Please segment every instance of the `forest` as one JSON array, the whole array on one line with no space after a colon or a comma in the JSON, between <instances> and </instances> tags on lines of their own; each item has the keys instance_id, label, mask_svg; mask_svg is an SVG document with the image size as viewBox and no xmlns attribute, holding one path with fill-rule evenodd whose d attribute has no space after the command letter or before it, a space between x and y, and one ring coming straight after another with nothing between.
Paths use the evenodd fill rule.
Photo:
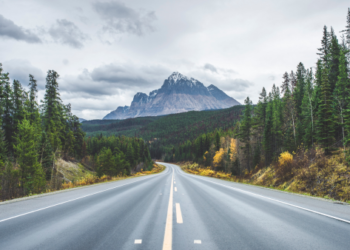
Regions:
<instances>
[{"instance_id":1,"label":"forest","mask_svg":"<svg viewBox=\"0 0 350 250\"><path fill-rule=\"evenodd\" d=\"M86 132L88 136L114 135L118 136L123 135L131 137L133 136L141 138L147 141L152 158L157 159L164 158L165 154L170 154L174 147L187 141L195 138L204 133L208 133L217 129L225 131L231 129L239 119L245 106L239 105L227 109L219 110L195 111L156 117L146 117L132 118L124 120L100 120L84 121L81 128Z\"/></svg>"},{"instance_id":2,"label":"forest","mask_svg":"<svg viewBox=\"0 0 350 250\"><path fill-rule=\"evenodd\" d=\"M283 151L294 155L302 150L306 155L316 150L321 150L325 156L340 155L348 162L350 162L349 144L350 140L350 71L349 67L350 59L350 11L349 9L346 28L341 33L341 38L337 37L333 28L324 27L320 47L317 54L318 58L314 68L307 68L300 62L297 66L295 71L285 72L282 77L282 82L280 86L274 84L269 94L264 87L261 92L257 105L253 105L248 96L245 101L245 108L239 122L228 131L216 131L202 135L191 141L184 142L173 149L171 153L166 155L166 160L173 161L191 160L213 168L218 166L215 162L214 157L223 153L221 169L237 174L241 174L245 171L250 172L257 167L265 167L277 161ZM237 157L230 157L231 138L235 140Z\"/></svg>"},{"instance_id":3,"label":"forest","mask_svg":"<svg viewBox=\"0 0 350 250\"><path fill-rule=\"evenodd\" d=\"M92 170L99 177L106 176L130 175L138 164L142 164L143 168L149 170L153 167L148 148L142 139L122 137L110 137L102 136L91 138L86 138L79 121L78 117L72 114L70 104L64 105L60 97L58 80L60 75L55 71L50 69L47 74L44 99L39 104L37 99L37 82L33 75L29 75L28 91L26 90L18 80L13 80L11 85L9 73L4 73L0 63L0 200L4 200L43 192L60 188L64 182L68 181L57 169L57 160L62 159L66 161L79 162Z\"/></svg>"}]
</instances>

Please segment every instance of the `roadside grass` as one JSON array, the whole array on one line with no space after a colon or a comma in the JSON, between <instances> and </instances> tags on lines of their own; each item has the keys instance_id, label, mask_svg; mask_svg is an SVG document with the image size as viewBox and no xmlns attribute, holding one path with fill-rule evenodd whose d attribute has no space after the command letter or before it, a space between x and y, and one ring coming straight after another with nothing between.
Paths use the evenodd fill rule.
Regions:
<instances>
[{"instance_id":1,"label":"roadside grass","mask_svg":"<svg viewBox=\"0 0 350 250\"><path fill-rule=\"evenodd\" d=\"M275 172L269 167L258 171L254 174L247 174L240 176L234 176L229 173L219 171L215 171L208 167L206 168L195 163L189 162L185 162L183 163L178 163L183 171L187 173L203 176L211 177L233 182L235 182L277 190L289 193L298 194L312 197L316 197L325 199L336 202L337 201L345 202L350 204L350 200L346 199L349 195L344 195L344 191L348 191L348 185L343 185L343 187L338 187L340 191L337 196L339 198L337 199L328 195L324 195L325 192L331 192L328 190L321 192L316 192L312 193L305 190L305 186L299 184L301 183L300 178L295 177L276 186L276 181ZM261 179L262 175L264 180L263 182ZM333 189L335 188L335 185L332 185ZM311 190L315 191L315 187ZM334 171L333 175L337 173ZM296 187L300 188L299 191Z\"/></svg>"},{"instance_id":2,"label":"roadside grass","mask_svg":"<svg viewBox=\"0 0 350 250\"><path fill-rule=\"evenodd\" d=\"M92 173L90 173L83 177L79 179L74 181L70 181L62 184L62 188L60 189L65 189L79 187L99 183L115 181L142 176L159 173L163 171L165 168L164 166L154 163L153 166L152 170L148 171L145 171L141 170L141 171L136 173L129 176L124 175L114 176L109 176L103 175L103 176L99 178L96 174Z\"/></svg>"},{"instance_id":3,"label":"roadside grass","mask_svg":"<svg viewBox=\"0 0 350 250\"><path fill-rule=\"evenodd\" d=\"M82 177L78 178L75 176L72 181L63 181L59 188L54 189L46 188L45 192L37 193L31 193L26 196L18 197L12 199L4 200L0 200L2 202L9 201L15 199L21 199L31 197L33 196L46 194L64 190L76 188L86 186L102 183L104 183L122 180L143 176L160 173L165 170L165 166L158 164L154 163L152 170L148 171L141 171L136 173L129 176L123 175L111 177L105 175L99 178L94 172L86 170L80 163L78 168L84 168L79 170L74 168L77 172L86 173Z\"/></svg>"}]
</instances>

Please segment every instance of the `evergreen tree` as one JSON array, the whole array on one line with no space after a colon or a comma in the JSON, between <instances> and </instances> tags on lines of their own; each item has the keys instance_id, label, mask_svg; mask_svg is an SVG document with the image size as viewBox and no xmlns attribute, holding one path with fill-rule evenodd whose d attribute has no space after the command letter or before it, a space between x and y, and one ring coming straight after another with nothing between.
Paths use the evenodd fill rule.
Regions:
<instances>
[{"instance_id":1,"label":"evergreen tree","mask_svg":"<svg viewBox=\"0 0 350 250\"><path fill-rule=\"evenodd\" d=\"M39 157L39 161L43 169L46 179L46 180L50 180L51 178L53 166L53 153L50 142L47 136L45 131L42 132L42 133L40 142L38 147Z\"/></svg>"},{"instance_id":2,"label":"evergreen tree","mask_svg":"<svg viewBox=\"0 0 350 250\"><path fill-rule=\"evenodd\" d=\"M259 100L257 105L254 109L254 116L252 119L252 127L254 131L254 134L257 138L258 145L262 143L262 136L264 129L266 117L266 111L267 101L266 92L265 88L263 88L261 94L260 92Z\"/></svg>"},{"instance_id":3,"label":"evergreen tree","mask_svg":"<svg viewBox=\"0 0 350 250\"><path fill-rule=\"evenodd\" d=\"M340 53L339 66L339 74L334 93L335 106L337 107L337 113L339 116L339 121L341 129L341 136L343 141L344 147L344 152L345 150L346 141L345 139L348 135L350 131L345 131L345 124L344 119L346 115L347 117L347 110L349 107L349 103L348 99L350 95L350 81L348 77L346 58L343 49ZM349 117L346 118L350 118L350 115Z\"/></svg>"},{"instance_id":4,"label":"evergreen tree","mask_svg":"<svg viewBox=\"0 0 350 250\"><path fill-rule=\"evenodd\" d=\"M3 75L4 86L3 91L3 101L2 103L3 107L3 111L2 124L5 136L5 140L7 145L8 154L11 155L13 154L13 146L14 142L13 141L14 131L13 110L14 110L12 96L13 98L12 89L9 80L8 73L4 74Z\"/></svg>"},{"instance_id":5,"label":"evergreen tree","mask_svg":"<svg viewBox=\"0 0 350 250\"><path fill-rule=\"evenodd\" d=\"M59 77L58 73L52 70L49 70L46 79L46 92L44 97L43 110L43 120L44 128L50 140L50 142L54 150L61 148L62 145L61 138L65 136L60 136L63 131L65 131L62 122L62 112L63 110L60 97L58 84L57 80Z\"/></svg>"},{"instance_id":6,"label":"evergreen tree","mask_svg":"<svg viewBox=\"0 0 350 250\"><path fill-rule=\"evenodd\" d=\"M321 42L321 48L318 49L319 51L320 52L316 54L319 55L321 60L324 64L325 67L328 67L328 58L330 47L330 35L327 30L327 26L324 26L323 31L323 36Z\"/></svg>"},{"instance_id":7,"label":"evergreen tree","mask_svg":"<svg viewBox=\"0 0 350 250\"><path fill-rule=\"evenodd\" d=\"M346 56L347 54L347 66L349 67L350 63L350 52L349 54L350 46L350 8L348 8L347 20L347 24L345 28L345 30L341 31L344 35L345 37L345 47L347 51ZM348 67L348 71L350 71L350 70Z\"/></svg>"},{"instance_id":8,"label":"evergreen tree","mask_svg":"<svg viewBox=\"0 0 350 250\"><path fill-rule=\"evenodd\" d=\"M37 96L37 91L38 93L37 86L37 82L34 77L34 76L30 74L29 77L29 99L27 102L27 111L28 115L27 119L29 120L31 124L35 124L39 133L41 133L41 121L40 117L39 108L37 101L36 102Z\"/></svg>"},{"instance_id":9,"label":"evergreen tree","mask_svg":"<svg viewBox=\"0 0 350 250\"><path fill-rule=\"evenodd\" d=\"M339 65L340 49L340 45L339 45L337 37L334 35L331 37L331 41L329 53L329 74L328 76L329 78L330 90L332 94L335 88L338 78L339 72Z\"/></svg>"},{"instance_id":10,"label":"evergreen tree","mask_svg":"<svg viewBox=\"0 0 350 250\"><path fill-rule=\"evenodd\" d=\"M303 100L302 101L302 113L303 121L302 128L304 131L303 141L305 146L310 148L313 144L314 140L314 109L313 102L314 104L313 95L313 76L312 69L311 69L307 71L306 78L306 82Z\"/></svg>"},{"instance_id":11,"label":"evergreen tree","mask_svg":"<svg viewBox=\"0 0 350 250\"><path fill-rule=\"evenodd\" d=\"M317 116L318 112L318 106L320 102L321 98L321 92L323 68L321 60L318 60L316 65L315 80L315 84L313 93L314 105L315 113Z\"/></svg>"},{"instance_id":12,"label":"evergreen tree","mask_svg":"<svg viewBox=\"0 0 350 250\"><path fill-rule=\"evenodd\" d=\"M4 97L3 96L4 88L7 78L5 74L4 76L2 72L3 70L1 62L0 65L0 173L1 175L1 170L6 160L7 156L6 154L7 150L5 139L4 132L2 128L2 119L4 111L3 108Z\"/></svg>"},{"instance_id":13,"label":"evergreen tree","mask_svg":"<svg viewBox=\"0 0 350 250\"><path fill-rule=\"evenodd\" d=\"M293 71L291 71L290 76L290 85L291 89L290 87L290 91L293 95L294 91L295 87L296 89L297 81L296 76Z\"/></svg>"},{"instance_id":14,"label":"evergreen tree","mask_svg":"<svg viewBox=\"0 0 350 250\"><path fill-rule=\"evenodd\" d=\"M272 130L273 134L273 151L275 156L277 156L281 153L282 149L282 141L283 143L282 136L282 120L283 122L282 113L282 103L280 97L280 93L279 88L274 85L276 84L273 85L272 94L273 98L272 103L272 122L273 126Z\"/></svg>"},{"instance_id":15,"label":"evergreen tree","mask_svg":"<svg viewBox=\"0 0 350 250\"><path fill-rule=\"evenodd\" d=\"M216 151L219 151L220 147L220 135L218 131L217 130L215 137L215 145Z\"/></svg>"},{"instance_id":16,"label":"evergreen tree","mask_svg":"<svg viewBox=\"0 0 350 250\"><path fill-rule=\"evenodd\" d=\"M103 175L114 176L116 175L115 163L115 159L110 148L103 148L100 153L98 157L98 164L97 173L98 177L102 177Z\"/></svg>"},{"instance_id":17,"label":"evergreen tree","mask_svg":"<svg viewBox=\"0 0 350 250\"><path fill-rule=\"evenodd\" d=\"M283 76L284 80L283 85L286 86L282 89L284 89L284 94L282 106L284 111L283 114L284 125L283 126L283 145L284 149L290 152L292 152L296 147L296 114L295 103L293 100L293 98L291 90L292 89L291 85L286 84L286 75Z\"/></svg>"},{"instance_id":18,"label":"evergreen tree","mask_svg":"<svg viewBox=\"0 0 350 250\"><path fill-rule=\"evenodd\" d=\"M265 165L267 166L272 162L273 156L273 130L272 132L273 126L273 112L272 95L273 94L269 93L266 111L266 120L264 132L263 141L265 156Z\"/></svg>"},{"instance_id":19,"label":"evergreen tree","mask_svg":"<svg viewBox=\"0 0 350 250\"><path fill-rule=\"evenodd\" d=\"M296 139L297 145L301 144L302 140L303 142L304 131L302 126L303 122L302 111L302 100L304 95L306 71L304 65L300 62L297 68L296 77L297 81L296 86L293 93L293 98L295 103L296 115L296 127L295 125L296 131Z\"/></svg>"},{"instance_id":20,"label":"evergreen tree","mask_svg":"<svg viewBox=\"0 0 350 250\"><path fill-rule=\"evenodd\" d=\"M250 140L252 124L251 111L252 113L252 103L248 96L245 100L245 106L242 123L241 124L239 137L241 142L243 143L243 149L245 157L247 161L247 168L249 172L251 169L251 163L250 159L251 149Z\"/></svg>"},{"instance_id":21,"label":"evergreen tree","mask_svg":"<svg viewBox=\"0 0 350 250\"><path fill-rule=\"evenodd\" d=\"M26 100L26 94L21 85L19 81L15 80L14 79L13 84L12 98L13 106L13 122L14 134L17 133L18 128L17 128L19 123L24 119L25 115L25 109L24 105Z\"/></svg>"},{"instance_id":22,"label":"evergreen tree","mask_svg":"<svg viewBox=\"0 0 350 250\"><path fill-rule=\"evenodd\" d=\"M332 145L334 141L334 119L332 105L332 97L328 77L328 70L323 63L322 85L321 86L320 100L318 112L318 118L316 126L317 131L316 132L317 137L317 141L325 150L325 154L330 154L332 149Z\"/></svg>"},{"instance_id":23,"label":"evergreen tree","mask_svg":"<svg viewBox=\"0 0 350 250\"><path fill-rule=\"evenodd\" d=\"M38 192L45 188L45 178L43 170L38 160L37 149L37 138L35 138L35 128L30 124L28 120L24 119L18 124L18 131L15 136L16 145L14 145L15 155L16 159L21 171L21 186L23 190L23 195L29 194L34 192Z\"/></svg>"}]
</instances>

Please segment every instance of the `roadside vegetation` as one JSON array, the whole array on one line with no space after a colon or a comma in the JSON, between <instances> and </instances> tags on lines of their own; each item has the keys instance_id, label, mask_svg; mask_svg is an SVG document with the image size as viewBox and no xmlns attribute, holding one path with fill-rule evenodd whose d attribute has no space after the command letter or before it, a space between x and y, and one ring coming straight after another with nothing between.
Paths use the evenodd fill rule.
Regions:
<instances>
[{"instance_id":1,"label":"roadside vegetation","mask_svg":"<svg viewBox=\"0 0 350 250\"><path fill-rule=\"evenodd\" d=\"M27 91L17 79L11 83L9 73L4 73L0 63L0 200L6 200L78 185L83 185L135 175L142 170L142 174L152 173L153 165L147 144L141 139L122 136L100 136L91 138L85 136L78 118L71 113L71 104L63 104L60 97L58 80L60 75L53 70L49 70L46 79L46 90L44 98L39 106L37 98L37 83L33 75L29 75L29 86Z\"/></svg>"},{"instance_id":2,"label":"roadside vegetation","mask_svg":"<svg viewBox=\"0 0 350 250\"><path fill-rule=\"evenodd\" d=\"M145 170L141 169L140 171L135 173L136 174L126 175L120 174L116 176L104 175L100 176L100 177L95 174L88 174L85 176L76 180L71 181L63 183L61 188L59 189L64 189L77 187L95 184L98 183L106 182L111 181L115 181L129 178L134 177L148 175L162 172L165 168L164 166L160 165L154 163L152 168L150 169L152 170Z\"/></svg>"},{"instance_id":3,"label":"roadside vegetation","mask_svg":"<svg viewBox=\"0 0 350 250\"><path fill-rule=\"evenodd\" d=\"M269 94L263 87L258 104L254 107L248 96L245 102L245 108L239 122L227 130L219 130L199 136L194 140L185 142L173 148L172 152L165 155L164 159L171 162L190 161L196 164L185 164L182 168L191 173L229 179L242 182L276 188L284 190L345 201L350 200L350 93L350 8L347 17L347 25L339 40L333 29L329 29L324 25L321 46L318 50L319 59L316 63L315 72L313 68L306 69L302 63L298 64L295 72L283 73L281 89L274 84Z\"/></svg>"}]
</instances>

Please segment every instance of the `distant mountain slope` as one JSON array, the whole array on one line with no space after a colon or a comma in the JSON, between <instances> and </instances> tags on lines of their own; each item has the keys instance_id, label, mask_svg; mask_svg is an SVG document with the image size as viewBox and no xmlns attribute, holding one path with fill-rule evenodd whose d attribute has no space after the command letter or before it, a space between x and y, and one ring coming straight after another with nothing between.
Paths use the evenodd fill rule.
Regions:
<instances>
[{"instance_id":1,"label":"distant mountain slope","mask_svg":"<svg viewBox=\"0 0 350 250\"><path fill-rule=\"evenodd\" d=\"M155 137L157 142L168 146L170 145L174 145L193 139L202 134L210 132L216 129L221 129L225 130L232 127L239 119L245 106L241 105L238 105L227 109L203 111L192 111L184 113L174 114L163 116L142 117L134 118L130 118L123 120L93 120L82 123L82 129L87 133L87 137L91 136L106 135L115 135L136 136L142 138L147 141L153 141Z\"/></svg>"},{"instance_id":2,"label":"distant mountain slope","mask_svg":"<svg viewBox=\"0 0 350 250\"><path fill-rule=\"evenodd\" d=\"M136 117L155 116L179 113L190 111L213 110L228 108L237 105L241 104L227 95L213 84L206 88L201 82L192 78L189 78L177 72L175 72L166 79L160 89L152 91L149 95L139 92L134 97L130 107L129 106L119 107L104 117L103 119L124 119Z\"/></svg>"}]
</instances>

